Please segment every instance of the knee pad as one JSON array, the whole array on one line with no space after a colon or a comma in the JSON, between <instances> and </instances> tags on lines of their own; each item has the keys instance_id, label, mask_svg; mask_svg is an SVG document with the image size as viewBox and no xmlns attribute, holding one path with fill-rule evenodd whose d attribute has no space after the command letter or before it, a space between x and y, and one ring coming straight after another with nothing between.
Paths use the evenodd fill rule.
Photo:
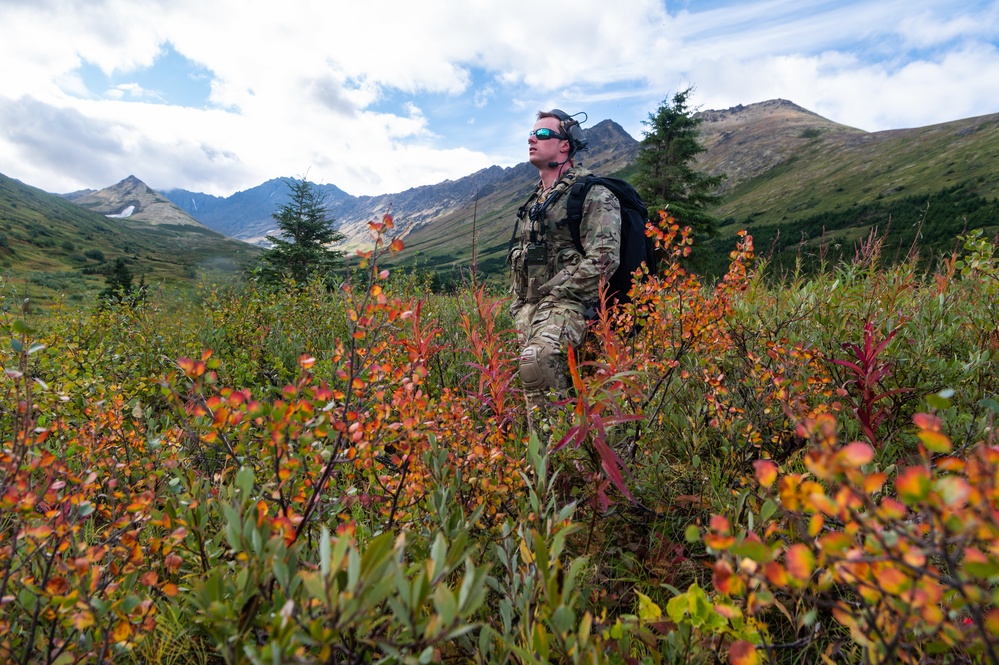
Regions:
<instances>
[{"instance_id":1,"label":"knee pad","mask_svg":"<svg viewBox=\"0 0 999 665\"><path fill-rule=\"evenodd\" d=\"M529 390L547 389L558 386L559 382L556 376L556 371L551 360L552 349L542 344L533 343L526 347L520 355L519 373L524 387Z\"/></svg>"}]
</instances>

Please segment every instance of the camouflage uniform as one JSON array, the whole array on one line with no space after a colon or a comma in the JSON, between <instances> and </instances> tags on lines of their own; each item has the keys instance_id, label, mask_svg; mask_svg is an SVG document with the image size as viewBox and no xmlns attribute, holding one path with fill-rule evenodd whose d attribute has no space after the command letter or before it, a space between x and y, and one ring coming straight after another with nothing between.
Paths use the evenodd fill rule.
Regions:
<instances>
[{"instance_id":1,"label":"camouflage uniform","mask_svg":"<svg viewBox=\"0 0 999 665\"><path fill-rule=\"evenodd\" d=\"M621 218L619 203L610 190L598 185L592 187L585 200L580 228L580 236L585 255L578 252L566 222L568 192L574 182L591 173L579 166L566 171L550 190L545 191L540 183L524 207L528 213L519 221L515 241L508 258L513 274L512 292L517 296L510 309L517 328L521 351L519 373L525 389L529 411L547 406L551 389L563 397L569 387L567 345L578 347L583 341L586 330L585 312L598 302L600 277L612 275L619 263ZM537 214L540 208L550 201L544 214Z\"/></svg>"}]
</instances>

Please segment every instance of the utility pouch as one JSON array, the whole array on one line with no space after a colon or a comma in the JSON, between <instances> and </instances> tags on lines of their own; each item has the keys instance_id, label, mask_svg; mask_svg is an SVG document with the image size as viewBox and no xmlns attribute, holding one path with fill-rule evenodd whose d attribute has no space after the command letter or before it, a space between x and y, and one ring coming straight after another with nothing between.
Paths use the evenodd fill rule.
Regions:
<instances>
[{"instance_id":1,"label":"utility pouch","mask_svg":"<svg viewBox=\"0 0 999 665\"><path fill-rule=\"evenodd\" d=\"M538 244L532 243L527 246L524 256L524 264L528 266L547 265L547 249L545 244Z\"/></svg>"}]
</instances>

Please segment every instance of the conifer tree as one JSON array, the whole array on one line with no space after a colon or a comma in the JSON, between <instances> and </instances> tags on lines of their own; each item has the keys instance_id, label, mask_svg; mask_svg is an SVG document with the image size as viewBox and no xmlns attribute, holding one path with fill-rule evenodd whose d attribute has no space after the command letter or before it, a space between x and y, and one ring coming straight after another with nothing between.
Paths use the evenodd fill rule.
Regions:
<instances>
[{"instance_id":1,"label":"conifer tree","mask_svg":"<svg viewBox=\"0 0 999 665\"><path fill-rule=\"evenodd\" d=\"M671 103L668 99L663 101L655 113L650 113L649 120L643 123L648 129L644 134L637 160L638 168L636 187L651 212L665 208L682 226L690 226L697 234L714 235L716 219L706 212L707 208L719 202L720 198L714 193L725 176L712 176L693 168L693 160L705 150L699 139L699 125L702 119L693 117L687 105L693 90L692 86L674 94Z\"/></svg>"},{"instance_id":2,"label":"conifer tree","mask_svg":"<svg viewBox=\"0 0 999 665\"><path fill-rule=\"evenodd\" d=\"M134 288L133 283L133 273L123 258L116 258L105 274L106 285L104 290L100 292L99 296L109 302L124 302L129 300L133 295Z\"/></svg>"},{"instance_id":3,"label":"conifer tree","mask_svg":"<svg viewBox=\"0 0 999 665\"><path fill-rule=\"evenodd\" d=\"M298 286L303 286L311 279L329 280L342 263L343 253L330 247L346 238L334 226L335 219L328 213L326 196L314 184L304 179L285 181L289 188L289 202L281 207L271 216L277 221L280 236L266 236L274 245L261 256L262 275L273 281L293 280Z\"/></svg>"}]
</instances>

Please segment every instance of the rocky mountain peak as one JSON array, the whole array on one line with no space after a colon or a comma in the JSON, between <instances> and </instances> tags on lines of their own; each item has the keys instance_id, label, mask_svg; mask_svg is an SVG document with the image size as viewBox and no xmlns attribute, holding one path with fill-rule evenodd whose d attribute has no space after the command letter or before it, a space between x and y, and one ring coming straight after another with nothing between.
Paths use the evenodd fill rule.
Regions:
<instances>
[{"instance_id":1,"label":"rocky mountain peak","mask_svg":"<svg viewBox=\"0 0 999 665\"><path fill-rule=\"evenodd\" d=\"M78 205L111 218L124 218L156 225L163 224L170 224L206 227L162 195L148 187L143 181L132 174L118 183L106 188L71 200Z\"/></svg>"}]
</instances>

